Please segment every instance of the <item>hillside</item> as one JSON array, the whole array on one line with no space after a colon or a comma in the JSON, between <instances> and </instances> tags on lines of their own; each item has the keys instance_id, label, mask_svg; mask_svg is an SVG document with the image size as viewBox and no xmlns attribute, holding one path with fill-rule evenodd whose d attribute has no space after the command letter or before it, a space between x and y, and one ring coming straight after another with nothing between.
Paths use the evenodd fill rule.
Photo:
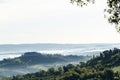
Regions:
<instances>
[{"instance_id":1,"label":"hillside","mask_svg":"<svg viewBox=\"0 0 120 80\"><path fill-rule=\"evenodd\" d=\"M43 54L35 52L29 52L25 53L21 56L16 58L10 59L5 59L1 61L0 62L0 68L3 68L8 67L8 68L12 67L16 67L20 66L18 67L22 66L25 67L26 66L40 64L49 64L56 63L65 62L63 63L68 62L77 62L75 61L79 62L77 61L82 61L82 62L87 60L91 58L90 56L84 56L70 55L65 56L57 54L51 55L53 54Z\"/></svg>"},{"instance_id":2,"label":"hillside","mask_svg":"<svg viewBox=\"0 0 120 80\"><path fill-rule=\"evenodd\" d=\"M21 76L12 76L14 77L7 79L10 80L120 80L120 70L118 69L119 70L115 69L118 71L113 71L115 68L120 66L120 49L114 48L116 49L111 50L107 50L101 53L100 52L100 56L92 56L94 57L90 60L89 60L85 63L86 62L81 62L81 63L75 66L76 65L70 64L66 66L60 67L58 67L58 69L50 68L47 71L41 70L39 72L28 74Z\"/></svg>"},{"instance_id":3,"label":"hillside","mask_svg":"<svg viewBox=\"0 0 120 80\"><path fill-rule=\"evenodd\" d=\"M69 55L65 56L57 54L51 55L53 54L43 54L35 52L27 52L25 53L19 57L18 57L11 59L5 59L1 61L0 62L0 77L4 77L16 75L21 75L29 73L32 73L38 71L39 69L43 69L45 70L51 67L57 67L61 65L66 65L70 63L74 63L74 64L79 62L83 62L86 61L92 57L90 56L83 56Z\"/></svg>"},{"instance_id":4,"label":"hillside","mask_svg":"<svg viewBox=\"0 0 120 80\"><path fill-rule=\"evenodd\" d=\"M105 67L113 67L120 66L120 49L114 48L114 50L110 50L102 51L104 52L100 53L100 56L96 56L95 58L94 55L92 59L87 61L85 65L85 67L97 67L99 65L100 66L101 65Z\"/></svg>"}]
</instances>

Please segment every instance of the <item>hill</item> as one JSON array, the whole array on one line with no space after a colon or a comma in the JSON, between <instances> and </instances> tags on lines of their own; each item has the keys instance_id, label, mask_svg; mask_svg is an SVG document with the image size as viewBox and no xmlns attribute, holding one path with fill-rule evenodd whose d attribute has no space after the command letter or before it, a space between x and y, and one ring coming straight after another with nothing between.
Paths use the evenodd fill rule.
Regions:
<instances>
[{"instance_id":1,"label":"hill","mask_svg":"<svg viewBox=\"0 0 120 80\"><path fill-rule=\"evenodd\" d=\"M43 64L49 64L62 62L66 63L64 62L71 62L82 61L82 62L87 60L91 58L90 56L84 56L70 55L65 56L57 54L51 55L53 54L43 54L35 52L26 52L28 53L24 53L22 56L11 59L5 59L1 61L0 62L0 68L6 68L4 67L8 68L13 67L18 67L22 66L25 67L30 65Z\"/></svg>"},{"instance_id":2,"label":"hill","mask_svg":"<svg viewBox=\"0 0 120 80\"><path fill-rule=\"evenodd\" d=\"M8 80L120 80L120 70L118 69L119 70L115 69L118 71L113 71L115 68L120 66L120 49L114 48L116 49L111 50L107 50L101 53L100 52L100 56L92 56L94 57L86 62L82 62L79 64L75 66L76 65L70 64L66 66L60 67L58 67L58 69L53 68L49 68L47 71L43 70L40 70L39 72L28 74L22 76L18 75L19 76L13 76L12 78L8 78Z\"/></svg>"},{"instance_id":3,"label":"hill","mask_svg":"<svg viewBox=\"0 0 120 80\"><path fill-rule=\"evenodd\" d=\"M62 67L62 65L66 65L70 63L74 63L74 64L79 62L83 62L86 61L92 57L90 56L83 56L69 55L65 56L57 54L51 55L53 54L43 54L36 52L27 52L25 53L19 57L18 57L11 59L5 59L1 61L0 62L0 77L4 77L16 75L24 75L22 74L32 73L38 71L39 69L43 69L45 70L49 68L55 66L53 67L57 67L61 65Z\"/></svg>"},{"instance_id":4,"label":"hill","mask_svg":"<svg viewBox=\"0 0 120 80\"><path fill-rule=\"evenodd\" d=\"M85 65L85 67L97 67L99 65L100 66L101 65L105 67L113 67L120 66L120 49L114 48L113 50L109 50L103 51L104 52L100 53L100 56L93 57L92 59L87 61Z\"/></svg>"}]
</instances>

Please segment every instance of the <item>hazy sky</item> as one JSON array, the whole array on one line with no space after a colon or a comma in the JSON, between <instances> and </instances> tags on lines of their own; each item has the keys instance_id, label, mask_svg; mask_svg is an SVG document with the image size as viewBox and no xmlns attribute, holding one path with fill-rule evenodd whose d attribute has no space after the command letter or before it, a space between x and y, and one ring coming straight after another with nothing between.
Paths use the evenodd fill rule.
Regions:
<instances>
[{"instance_id":1,"label":"hazy sky","mask_svg":"<svg viewBox=\"0 0 120 80\"><path fill-rule=\"evenodd\" d=\"M114 27L107 23L107 21L104 17L104 12L105 4L106 3L102 2L106 0L96 0L98 1L96 4L81 8L75 5L70 4L70 0L0 0L0 44L4 44L21 43L115 43L120 42L120 34L118 34L114 28Z\"/></svg>"}]
</instances>

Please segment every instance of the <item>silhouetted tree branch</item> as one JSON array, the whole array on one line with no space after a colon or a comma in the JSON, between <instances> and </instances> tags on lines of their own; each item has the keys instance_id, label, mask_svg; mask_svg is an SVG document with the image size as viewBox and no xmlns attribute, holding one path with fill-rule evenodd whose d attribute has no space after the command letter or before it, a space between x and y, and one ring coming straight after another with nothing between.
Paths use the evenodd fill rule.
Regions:
<instances>
[{"instance_id":1,"label":"silhouetted tree branch","mask_svg":"<svg viewBox=\"0 0 120 80\"><path fill-rule=\"evenodd\" d=\"M120 0L107 0L106 3L107 1L106 5L109 7L104 10L104 11L108 13L106 16L108 16L108 22L112 24L114 24L115 27L118 32L120 32ZM80 7L85 6L86 6L90 3L94 3L96 1L94 0L71 0L71 3L77 3L77 5L82 6Z\"/></svg>"}]
</instances>

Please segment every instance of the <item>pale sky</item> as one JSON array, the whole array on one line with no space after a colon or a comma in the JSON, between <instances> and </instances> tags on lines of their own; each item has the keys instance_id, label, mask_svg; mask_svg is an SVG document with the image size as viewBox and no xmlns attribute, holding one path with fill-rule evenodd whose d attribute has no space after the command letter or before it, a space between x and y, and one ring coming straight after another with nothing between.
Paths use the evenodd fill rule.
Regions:
<instances>
[{"instance_id":1,"label":"pale sky","mask_svg":"<svg viewBox=\"0 0 120 80\"><path fill-rule=\"evenodd\" d=\"M107 19L104 18L104 12L105 4L106 3L102 2L106 0L97 0L97 3L93 5L92 4L86 7L80 8L79 6L73 5L70 2L70 0L0 0L0 44L6 44L33 43L119 43L120 41L120 34L116 32L115 28L112 25L108 24Z\"/></svg>"}]
</instances>

